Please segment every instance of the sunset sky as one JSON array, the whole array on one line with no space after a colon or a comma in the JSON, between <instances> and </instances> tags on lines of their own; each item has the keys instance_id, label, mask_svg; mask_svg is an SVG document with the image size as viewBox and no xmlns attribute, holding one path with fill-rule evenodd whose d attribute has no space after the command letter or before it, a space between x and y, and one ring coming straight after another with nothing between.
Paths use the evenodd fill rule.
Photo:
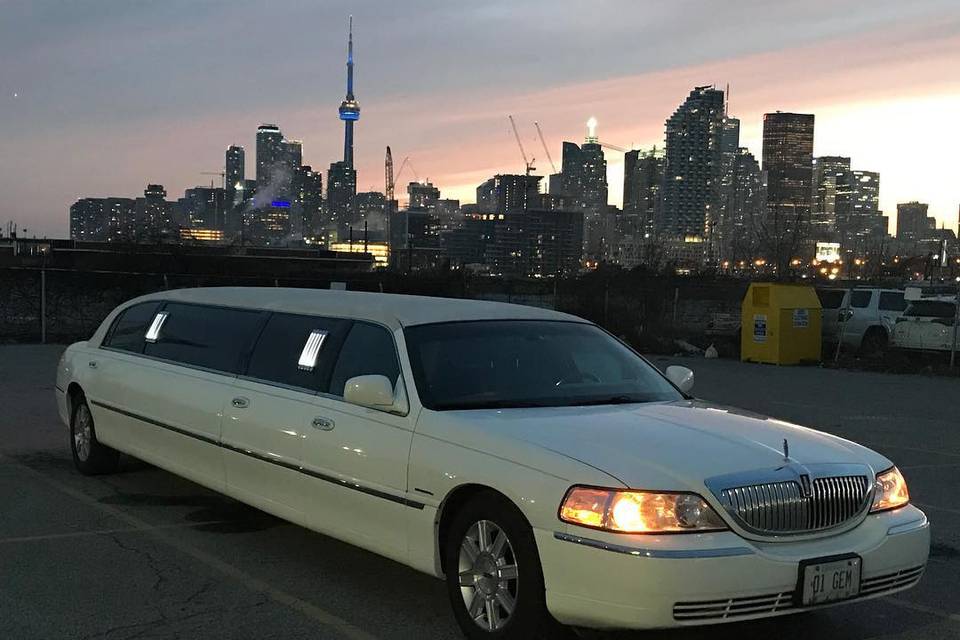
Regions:
<instances>
[{"instance_id":1,"label":"sunset sky","mask_svg":"<svg viewBox=\"0 0 960 640\"><path fill-rule=\"evenodd\" d=\"M731 114L742 119L741 143L760 157L761 114L777 110L816 113L815 155L851 155L854 167L881 172L881 209L893 217L897 201L927 201L938 221L956 229L960 201L960 4L957 0L789 1L749 0L613 1L517 0L368 2L114 1L61 2L0 0L0 224L12 219L36 235L67 236L68 206L80 196L139 196L148 181L164 184L173 200L189 187L210 182L201 172L221 170L225 147L238 143L247 149L247 177L253 177L255 129L262 122L278 123L287 137L304 141L304 162L324 169L342 155L342 127L336 111L343 96L347 15L354 14L356 94L363 111L355 133L359 190L384 189L384 146L391 145L397 165L406 155L421 178L429 178L445 195L472 202L476 185L495 173L522 173L523 165L506 116L512 112L541 175L551 171L532 124L539 120L557 164L562 140L582 141L588 117L598 118L600 139L621 147L663 145L664 121L695 85L731 86ZM611 204L622 204L622 154L608 151Z\"/></svg>"}]
</instances>

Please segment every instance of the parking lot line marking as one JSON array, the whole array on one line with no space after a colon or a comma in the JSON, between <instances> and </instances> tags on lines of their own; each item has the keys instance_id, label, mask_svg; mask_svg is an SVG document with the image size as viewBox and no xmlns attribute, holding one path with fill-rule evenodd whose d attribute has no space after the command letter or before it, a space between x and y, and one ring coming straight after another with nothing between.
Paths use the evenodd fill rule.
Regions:
<instances>
[{"instance_id":1,"label":"parking lot line marking","mask_svg":"<svg viewBox=\"0 0 960 640\"><path fill-rule=\"evenodd\" d=\"M38 541L45 541L78 537L108 535L151 531L157 529L166 529L189 528L208 525L217 525L226 524L231 521L217 520L208 521L154 525L146 527L133 527L69 532L4 538L0 538L0 544L8 544Z\"/></svg>"},{"instance_id":2,"label":"parking lot line marking","mask_svg":"<svg viewBox=\"0 0 960 640\"><path fill-rule=\"evenodd\" d=\"M908 601L895 597L888 597L883 600L895 606L906 609L929 614L947 620L955 622L960 622L960 614L952 613L924 605Z\"/></svg>"},{"instance_id":3,"label":"parking lot line marking","mask_svg":"<svg viewBox=\"0 0 960 640\"><path fill-rule=\"evenodd\" d=\"M121 510L99 502L82 492L58 481L17 461L0 454L0 463L13 465L64 494L108 515L126 522L133 527L193 558L207 567L232 579L254 592L262 593L272 600L298 612L320 624L334 629L351 640L378 640L376 636L368 633L333 614L313 604L296 597L273 586L204 551L171 537L149 523Z\"/></svg>"}]
</instances>

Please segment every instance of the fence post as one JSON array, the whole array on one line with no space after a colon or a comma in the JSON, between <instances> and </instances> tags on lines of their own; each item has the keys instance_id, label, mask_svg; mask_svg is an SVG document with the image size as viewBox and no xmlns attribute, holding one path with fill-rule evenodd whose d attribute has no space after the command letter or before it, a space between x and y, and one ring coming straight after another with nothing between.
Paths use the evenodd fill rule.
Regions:
<instances>
[{"instance_id":1,"label":"fence post","mask_svg":"<svg viewBox=\"0 0 960 640\"><path fill-rule=\"evenodd\" d=\"M609 309L609 281L605 285L604 297L603 318L603 326L609 331L608 313Z\"/></svg>"},{"instance_id":2,"label":"fence post","mask_svg":"<svg viewBox=\"0 0 960 640\"><path fill-rule=\"evenodd\" d=\"M673 328L676 329L678 318L677 319L678 313L679 291L679 287L675 287L673 303L672 324Z\"/></svg>"},{"instance_id":3,"label":"fence post","mask_svg":"<svg viewBox=\"0 0 960 640\"><path fill-rule=\"evenodd\" d=\"M951 371L955 371L956 355L958 344L958 325L960 325L960 284L958 282L957 293L955 300L955 315L953 325L953 331L950 361L950 367Z\"/></svg>"},{"instance_id":4,"label":"fence post","mask_svg":"<svg viewBox=\"0 0 960 640\"><path fill-rule=\"evenodd\" d=\"M41 343L46 345L46 272L45 268L41 268L41 307L40 311L41 321Z\"/></svg>"}]
</instances>

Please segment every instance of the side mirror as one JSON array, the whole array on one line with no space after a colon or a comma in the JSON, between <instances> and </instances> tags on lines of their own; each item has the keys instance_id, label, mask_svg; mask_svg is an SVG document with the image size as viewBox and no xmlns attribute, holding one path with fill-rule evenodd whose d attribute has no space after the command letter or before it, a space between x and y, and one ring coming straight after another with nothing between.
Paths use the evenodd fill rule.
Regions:
<instances>
[{"instance_id":1,"label":"side mirror","mask_svg":"<svg viewBox=\"0 0 960 640\"><path fill-rule=\"evenodd\" d=\"M409 411L409 405L402 377L398 379L396 389L385 375L359 375L346 381L344 391L344 400L349 403L400 415L406 415Z\"/></svg>"},{"instance_id":2,"label":"side mirror","mask_svg":"<svg viewBox=\"0 0 960 640\"><path fill-rule=\"evenodd\" d=\"M668 366L665 372L666 377L684 393L690 393L694 385L694 374L692 370L686 367L676 365Z\"/></svg>"},{"instance_id":3,"label":"side mirror","mask_svg":"<svg viewBox=\"0 0 960 640\"><path fill-rule=\"evenodd\" d=\"M381 410L388 410L394 405L394 393L393 386L388 378L382 375L362 375L347 379L344 390L344 400L349 403Z\"/></svg>"}]
</instances>

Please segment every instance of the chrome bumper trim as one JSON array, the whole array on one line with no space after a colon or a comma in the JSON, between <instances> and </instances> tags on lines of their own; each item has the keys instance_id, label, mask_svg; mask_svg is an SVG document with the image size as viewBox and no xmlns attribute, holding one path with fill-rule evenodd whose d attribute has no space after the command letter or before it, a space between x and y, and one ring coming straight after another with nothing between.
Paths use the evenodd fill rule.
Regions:
<instances>
[{"instance_id":1,"label":"chrome bumper trim","mask_svg":"<svg viewBox=\"0 0 960 640\"><path fill-rule=\"evenodd\" d=\"M679 550L642 548L616 544L559 532L554 532L554 538L561 541L569 542L603 550L640 557L664 559L682 559L713 558L752 555L754 551L747 547L733 547L709 549L683 549Z\"/></svg>"}]
</instances>

